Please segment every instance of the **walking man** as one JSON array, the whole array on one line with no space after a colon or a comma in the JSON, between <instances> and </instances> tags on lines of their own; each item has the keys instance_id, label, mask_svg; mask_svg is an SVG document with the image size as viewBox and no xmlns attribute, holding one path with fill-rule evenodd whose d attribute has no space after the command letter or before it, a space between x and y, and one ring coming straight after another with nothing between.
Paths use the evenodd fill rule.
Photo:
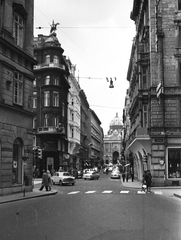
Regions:
<instances>
[{"instance_id":1,"label":"walking man","mask_svg":"<svg viewBox=\"0 0 181 240\"><path fill-rule=\"evenodd\" d=\"M48 179L48 175L46 171L44 169L43 171L42 180L42 184L39 190L42 191L45 186L46 191L48 191L49 182Z\"/></svg>"}]
</instances>

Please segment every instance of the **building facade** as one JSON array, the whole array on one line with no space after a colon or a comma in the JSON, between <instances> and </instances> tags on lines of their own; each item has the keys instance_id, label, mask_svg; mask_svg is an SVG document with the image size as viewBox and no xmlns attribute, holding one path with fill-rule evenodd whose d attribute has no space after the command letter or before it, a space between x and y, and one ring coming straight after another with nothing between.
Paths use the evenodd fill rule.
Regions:
<instances>
[{"instance_id":1,"label":"building facade","mask_svg":"<svg viewBox=\"0 0 181 240\"><path fill-rule=\"evenodd\" d=\"M34 83L33 102L33 108L35 115L33 123L34 137L34 143L35 149L39 147L42 151L42 155L41 158L34 157L34 162L36 170L41 175L43 169L52 171L58 170L60 167L66 170L69 162L68 145L68 138L67 129L68 123L67 119L68 99L68 95L70 86L68 81L69 71L65 58L63 55L64 50L62 48L55 33L54 22L53 23L51 29L53 29L48 36L39 35L34 38L34 56L38 63L34 68L35 79Z\"/></svg>"},{"instance_id":2,"label":"building facade","mask_svg":"<svg viewBox=\"0 0 181 240\"><path fill-rule=\"evenodd\" d=\"M33 117L32 108L32 95L34 74L33 73L33 66L36 62L33 57L33 24L34 0L27 1L23 0L16 1L8 0L6 1L2 0L0 4L0 195L13 193L23 191L25 186L26 191L32 191L32 185L33 158L32 149L33 142L32 127L32 121Z\"/></svg>"},{"instance_id":3,"label":"building facade","mask_svg":"<svg viewBox=\"0 0 181 240\"><path fill-rule=\"evenodd\" d=\"M70 157L69 168L74 169L80 169L81 165L80 160L78 154L80 146L80 131L81 113L80 108L81 102L79 94L80 90L81 90L78 82L75 76L76 66L71 63L70 58L66 60L69 70L70 74L68 78L69 83L70 87L68 95L68 152Z\"/></svg>"},{"instance_id":4,"label":"building facade","mask_svg":"<svg viewBox=\"0 0 181 240\"><path fill-rule=\"evenodd\" d=\"M96 113L91 109L90 110L91 128L91 137L90 150L90 154L91 166L96 167L100 167L103 159L103 151L102 153L103 147L102 149L103 143L103 130L101 126L101 122Z\"/></svg>"},{"instance_id":5,"label":"building facade","mask_svg":"<svg viewBox=\"0 0 181 240\"><path fill-rule=\"evenodd\" d=\"M103 142L104 140L104 164L121 164L122 156L122 144L123 136L122 138L123 132L123 125L122 120L118 115L118 113L116 113L116 116L111 120L108 133L104 137Z\"/></svg>"},{"instance_id":6,"label":"building facade","mask_svg":"<svg viewBox=\"0 0 181 240\"><path fill-rule=\"evenodd\" d=\"M130 85L128 90L129 102L129 118L130 124L126 138L126 155L132 154L134 158L134 168L138 179L142 180L143 171L148 169L152 171L153 185L181 185L181 89L181 73L180 75L181 57L181 4L180 0L143 0L145 1L134 0L131 15L131 19L135 22L136 30L136 35L133 42L128 70L127 79Z\"/></svg>"}]
</instances>

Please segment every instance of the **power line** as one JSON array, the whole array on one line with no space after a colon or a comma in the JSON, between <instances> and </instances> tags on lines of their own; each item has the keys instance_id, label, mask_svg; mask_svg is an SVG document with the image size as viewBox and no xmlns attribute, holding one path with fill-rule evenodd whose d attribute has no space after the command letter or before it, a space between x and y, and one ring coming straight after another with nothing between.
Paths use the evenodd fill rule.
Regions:
<instances>
[{"instance_id":1,"label":"power line","mask_svg":"<svg viewBox=\"0 0 181 240\"><path fill-rule=\"evenodd\" d=\"M135 27L128 27L124 26L120 27L108 27L104 26L96 27L97 26L89 27L90 26L82 27L78 27L70 26L64 27L66 26L61 26L60 28L60 26L57 28L70 29L115 29L130 28L130 29ZM43 27L40 26L36 27L36 29L51 28L49 27Z\"/></svg>"}]
</instances>

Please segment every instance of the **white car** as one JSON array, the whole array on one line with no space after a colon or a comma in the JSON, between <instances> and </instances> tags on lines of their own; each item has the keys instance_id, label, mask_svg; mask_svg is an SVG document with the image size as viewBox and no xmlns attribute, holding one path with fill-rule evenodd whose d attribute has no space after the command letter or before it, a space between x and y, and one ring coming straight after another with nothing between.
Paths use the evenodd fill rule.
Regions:
<instances>
[{"instance_id":1,"label":"white car","mask_svg":"<svg viewBox=\"0 0 181 240\"><path fill-rule=\"evenodd\" d=\"M83 174L83 178L84 180L89 179L90 180L97 179L98 181L99 177L99 174L97 172L93 171L87 171L87 172Z\"/></svg>"},{"instance_id":2,"label":"white car","mask_svg":"<svg viewBox=\"0 0 181 240\"><path fill-rule=\"evenodd\" d=\"M74 185L76 181L75 179L76 178L72 176L68 173L70 172L55 172L53 176L51 177L53 185L54 184L65 185L69 185L68 184Z\"/></svg>"},{"instance_id":3,"label":"white car","mask_svg":"<svg viewBox=\"0 0 181 240\"><path fill-rule=\"evenodd\" d=\"M117 170L113 170L111 174L111 179L120 179L121 177L121 175L119 171Z\"/></svg>"}]
</instances>

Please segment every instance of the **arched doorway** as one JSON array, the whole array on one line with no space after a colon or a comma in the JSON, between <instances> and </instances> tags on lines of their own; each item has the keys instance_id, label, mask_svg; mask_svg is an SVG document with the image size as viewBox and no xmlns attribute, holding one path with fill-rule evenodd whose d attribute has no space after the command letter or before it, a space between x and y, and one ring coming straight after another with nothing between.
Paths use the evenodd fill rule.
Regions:
<instances>
[{"instance_id":1,"label":"arched doorway","mask_svg":"<svg viewBox=\"0 0 181 240\"><path fill-rule=\"evenodd\" d=\"M116 150L114 153L113 151L113 165L118 163L119 158L119 154Z\"/></svg>"},{"instance_id":2,"label":"arched doorway","mask_svg":"<svg viewBox=\"0 0 181 240\"><path fill-rule=\"evenodd\" d=\"M13 156L12 173L12 184L21 184L22 182L22 161L21 157L22 159L23 142L20 138L16 138L13 144Z\"/></svg>"}]
</instances>

